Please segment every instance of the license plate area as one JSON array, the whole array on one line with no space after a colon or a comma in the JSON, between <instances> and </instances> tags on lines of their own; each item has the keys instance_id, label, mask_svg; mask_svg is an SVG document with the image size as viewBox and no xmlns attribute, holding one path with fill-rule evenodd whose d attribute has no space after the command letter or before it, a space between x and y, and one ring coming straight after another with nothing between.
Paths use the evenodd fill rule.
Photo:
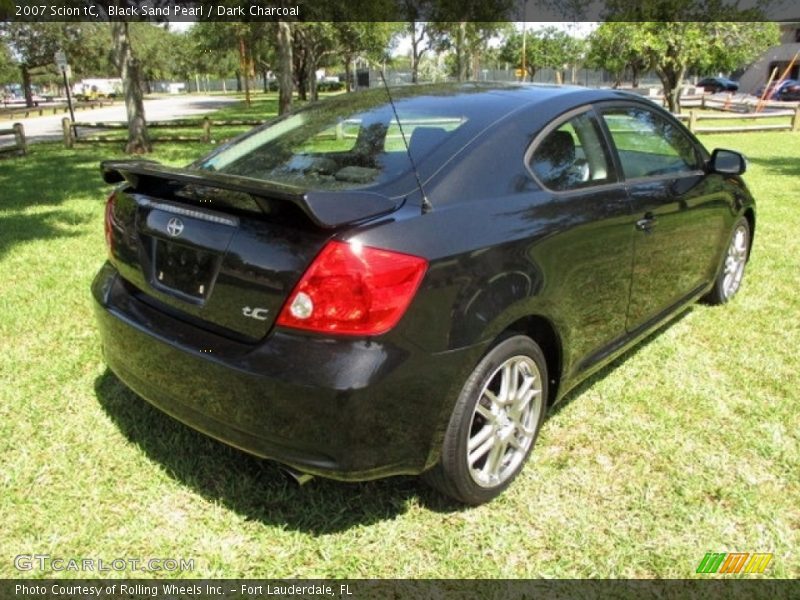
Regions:
<instances>
[{"instance_id":1,"label":"license plate area","mask_svg":"<svg viewBox=\"0 0 800 600\"><path fill-rule=\"evenodd\" d=\"M207 299L216 274L218 270L220 258L218 254L155 238L153 245L153 282L156 287L184 298L196 302L201 303Z\"/></svg>"}]
</instances>

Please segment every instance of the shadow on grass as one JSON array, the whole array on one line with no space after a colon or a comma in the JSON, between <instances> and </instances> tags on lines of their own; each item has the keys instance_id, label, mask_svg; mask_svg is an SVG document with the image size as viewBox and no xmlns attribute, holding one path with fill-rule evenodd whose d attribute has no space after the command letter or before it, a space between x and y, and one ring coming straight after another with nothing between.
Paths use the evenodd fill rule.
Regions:
<instances>
[{"instance_id":1,"label":"shadow on grass","mask_svg":"<svg viewBox=\"0 0 800 600\"><path fill-rule=\"evenodd\" d=\"M796 177L800 177L800 161L795 157L784 157L778 158L774 157L766 158L747 158L749 162L762 168L767 172L777 176Z\"/></svg>"},{"instance_id":2,"label":"shadow on grass","mask_svg":"<svg viewBox=\"0 0 800 600\"><path fill-rule=\"evenodd\" d=\"M79 194L97 195L102 205L103 192L108 186L101 180L97 155L83 152L72 152L56 148L52 145L38 145L32 149L30 156L0 162L0 184L3 190L3 195L0 207L1 211L18 211L34 206L49 206L58 205Z\"/></svg>"},{"instance_id":3,"label":"shadow on grass","mask_svg":"<svg viewBox=\"0 0 800 600\"><path fill-rule=\"evenodd\" d=\"M65 229L68 227L72 227L86 223L89 219L84 215L64 210L51 210L43 213L29 214L17 214L0 217L0 258L15 245L37 240L74 237L83 235L82 231ZM64 250L60 247L53 246L51 251L57 253Z\"/></svg>"},{"instance_id":4,"label":"shadow on grass","mask_svg":"<svg viewBox=\"0 0 800 600\"><path fill-rule=\"evenodd\" d=\"M548 412L547 418L551 418L557 414L582 395L596 383L609 375L654 341L668 329L676 325L690 314L694 309L694 305L690 305L688 308L661 325L655 330L633 346L625 350L622 354L574 387Z\"/></svg>"},{"instance_id":5,"label":"shadow on grass","mask_svg":"<svg viewBox=\"0 0 800 600\"><path fill-rule=\"evenodd\" d=\"M321 535L333 533L394 518L408 510L410 504L417 503L437 512L455 512L465 508L448 500L427 487L420 479L412 477L396 477L361 483L345 483L316 478L302 487L290 480L277 463L257 458L216 441L180 423L153 407L124 386L109 369L95 380L96 396L101 406L128 440L137 446L152 460L162 466L171 477L194 490L209 501L218 502L244 517L269 525Z\"/></svg>"}]
</instances>

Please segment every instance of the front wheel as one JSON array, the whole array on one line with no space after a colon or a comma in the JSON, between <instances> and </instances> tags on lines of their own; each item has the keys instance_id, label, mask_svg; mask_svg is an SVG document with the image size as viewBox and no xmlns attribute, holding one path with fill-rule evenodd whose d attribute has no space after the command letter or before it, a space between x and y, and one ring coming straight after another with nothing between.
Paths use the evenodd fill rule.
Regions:
<instances>
[{"instance_id":1,"label":"front wheel","mask_svg":"<svg viewBox=\"0 0 800 600\"><path fill-rule=\"evenodd\" d=\"M426 476L427 481L441 492L465 504L477 505L489 501L506 489L521 470L533 446L545 414L547 395L547 368L544 356L538 345L527 336L517 335L498 343L477 365L464 385L457 401L446 432L440 461Z\"/></svg>"},{"instance_id":2,"label":"front wheel","mask_svg":"<svg viewBox=\"0 0 800 600\"><path fill-rule=\"evenodd\" d=\"M715 281L714 286L705 299L710 304L715 305L724 304L731 300L740 288L749 254L751 233L749 222L745 217L741 217L736 223L733 230L722 268Z\"/></svg>"}]
</instances>

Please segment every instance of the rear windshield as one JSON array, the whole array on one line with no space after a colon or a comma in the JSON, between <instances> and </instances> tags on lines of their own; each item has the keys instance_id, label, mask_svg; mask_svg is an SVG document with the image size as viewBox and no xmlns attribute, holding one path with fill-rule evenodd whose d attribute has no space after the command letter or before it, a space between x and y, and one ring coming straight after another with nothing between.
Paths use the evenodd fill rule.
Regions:
<instances>
[{"instance_id":1,"label":"rear windshield","mask_svg":"<svg viewBox=\"0 0 800 600\"><path fill-rule=\"evenodd\" d=\"M367 92L350 95L314 105L257 129L198 163L200 168L262 180L267 180L305 188L336 190L377 185L390 181L409 171L411 166L398 122L384 93ZM430 153L467 122L466 116L450 111L441 101L435 106L404 107L404 102L397 102L396 106L405 139L416 164L421 164Z\"/></svg>"}]
</instances>

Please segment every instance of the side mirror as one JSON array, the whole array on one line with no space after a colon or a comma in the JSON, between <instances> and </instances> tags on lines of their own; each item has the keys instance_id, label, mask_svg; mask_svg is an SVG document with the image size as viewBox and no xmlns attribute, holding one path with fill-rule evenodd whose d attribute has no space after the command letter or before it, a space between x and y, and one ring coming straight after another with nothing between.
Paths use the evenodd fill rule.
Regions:
<instances>
[{"instance_id":1,"label":"side mirror","mask_svg":"<svg viewBox=\"0 0 800 600\"><path fill-rule=\"evenodd\" d=\"M722 149L715 149L712 153L708 165L710 173L711 172L727 175L742 175L746 170L747 165L745 157L741 154L734 151Z\"/></svg>"}]
</instances>

